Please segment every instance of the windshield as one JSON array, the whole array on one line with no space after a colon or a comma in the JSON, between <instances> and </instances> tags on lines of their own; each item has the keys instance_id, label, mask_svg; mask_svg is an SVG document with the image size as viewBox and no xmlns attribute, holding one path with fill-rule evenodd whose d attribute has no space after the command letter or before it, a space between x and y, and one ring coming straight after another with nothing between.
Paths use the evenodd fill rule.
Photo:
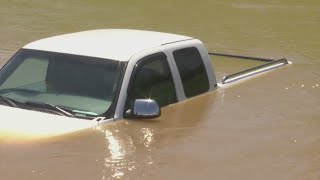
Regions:
<instances>
[{"instance_id":1,"label":"windshield","mask_svg":"<svg viewBox=\"0 0 320 180\"><path fill-rule=\"evenodd\" d=\"M81 113L93 116L107 113L116 101L120 83L121 76L124 68L124 63L117 61L90 57L32 50L22 49L10 60L0 72L0 96L23 103L30 102L34 102L48 104L55 106L64 107L70 109L74 112Z\"/></svg>"}]
</instances>

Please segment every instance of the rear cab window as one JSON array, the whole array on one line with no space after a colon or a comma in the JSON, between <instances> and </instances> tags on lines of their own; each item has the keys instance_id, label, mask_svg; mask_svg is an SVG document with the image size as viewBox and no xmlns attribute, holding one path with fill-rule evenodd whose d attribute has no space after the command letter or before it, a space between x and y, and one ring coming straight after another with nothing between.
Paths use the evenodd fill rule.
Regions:
<instances>
[{"instance_id":1,"label":"rear cab window","mask_svg":"<svg viewBox=\"0 0 320 180\"><path fill-rule=\"evenodd\" d=\"M209 91L209 82L207 72L205 68L203 60L197 48L193 47L189 47L189 48L180 49L175 51L173 51L173 56L180 75L184 91L185 96L188 98L204 93Z\"/></svg>"}]
</instances>

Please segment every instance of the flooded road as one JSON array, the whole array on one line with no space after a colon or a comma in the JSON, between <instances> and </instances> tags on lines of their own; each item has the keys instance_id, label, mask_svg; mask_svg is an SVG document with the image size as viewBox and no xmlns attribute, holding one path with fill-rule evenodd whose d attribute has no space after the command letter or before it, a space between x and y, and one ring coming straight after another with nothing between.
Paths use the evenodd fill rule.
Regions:
<instances>
[{"instance_id":1,"label":"flooded road","mask_svg":"<svg viewBox=\"0 0 320 180\"><path fill-rule=\"evenodd\" d=\"M176 33L200 38L206 45L209 51L278 58L285 57L294 63L289 66L246 81L163 109L161 118L153 120L122 120L97 128L59 136L28 136L0 132L0 180L23 179L46 179L50 180L67 179L85 180L90 179L247 179L299 179L318 180L320 176L320 37L320 2L315 0L306 1L290 0L281 1L227 0L219 2L209 1L192 1L188 2L180 0L152 2L144 0L138 2L114 1L64 1L58 0L54 2L36 0L24 1L14 1L0 0L0 66L22 46L31 41L54 35L83 30L105 28L124 28L143 29ZM212 57L219 77L246 67L248 63L217 57Z\"/></svg>"}]
</instances>

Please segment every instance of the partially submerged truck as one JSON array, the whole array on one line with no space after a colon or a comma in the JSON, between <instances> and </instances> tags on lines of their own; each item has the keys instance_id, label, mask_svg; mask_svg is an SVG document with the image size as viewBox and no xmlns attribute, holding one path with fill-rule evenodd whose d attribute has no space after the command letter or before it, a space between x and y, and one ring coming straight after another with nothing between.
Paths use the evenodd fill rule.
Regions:
<instances>
[{"instance_id":1,"label":"partially submerged truck","mask_svg":"<svg viewBox=\"0 0 320 180\"><path fill-rule=\"evenodd\" d=\"M93 126L112 121L125 118L154 118L160 116L161 112L160 108L172 104L215 90L221 86L228 84L289 64L286 59L275 60L263 59L259 60L267 61L265 64L224 77L222 81L218 83L211 62L210 55L225 55L223 54L209 53L203 43L199 40L191 37L166 33L137 30L115 29L101 29L74 33L51 37L33 42L20 49L7 63L0 71L0 116L14 127L17 119L34 119L40 122L47 121L53 122L57 121L83 125L82 128ZM240 57L250 59L259 59L251 57ZM47 122L46 127L51 125Z\"/></svg>"}]
</instances>

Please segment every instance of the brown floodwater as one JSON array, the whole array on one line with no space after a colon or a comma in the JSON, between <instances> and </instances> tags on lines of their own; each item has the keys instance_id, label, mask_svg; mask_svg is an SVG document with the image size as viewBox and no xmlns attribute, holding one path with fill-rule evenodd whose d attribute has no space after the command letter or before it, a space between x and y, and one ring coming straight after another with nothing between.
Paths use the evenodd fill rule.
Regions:
<instances>
[{"instance_id":1,"label":"brown floodwater","mask_svg":"<svg viewBox=\"0 0 320 180\"><path fill-rule=\"evenodd\" d=\"M54 1L32 0L26 1L10 0L0 0L0 67L22 46L31 41L54 35L83 30L103 28L124 28L143 29L176 33L196 37L202 40L210 51L257 56L278 58L285 57L294 63L292 65L216 91L164 108L160 118L153 120L122 120L100 127L57 136L29 136L0 132L0 180L31 179L64 180L75 179L79 180L96 179L301 179L316 180L320 179L320 37L320 0L287 0L259 1L255 0L193 1L173 0L154 1L74 0L66 1L58 0ZM254 65L248 62L216 57L212 58L219 78L227 74Z\"/></svg>"}]
</instances>

